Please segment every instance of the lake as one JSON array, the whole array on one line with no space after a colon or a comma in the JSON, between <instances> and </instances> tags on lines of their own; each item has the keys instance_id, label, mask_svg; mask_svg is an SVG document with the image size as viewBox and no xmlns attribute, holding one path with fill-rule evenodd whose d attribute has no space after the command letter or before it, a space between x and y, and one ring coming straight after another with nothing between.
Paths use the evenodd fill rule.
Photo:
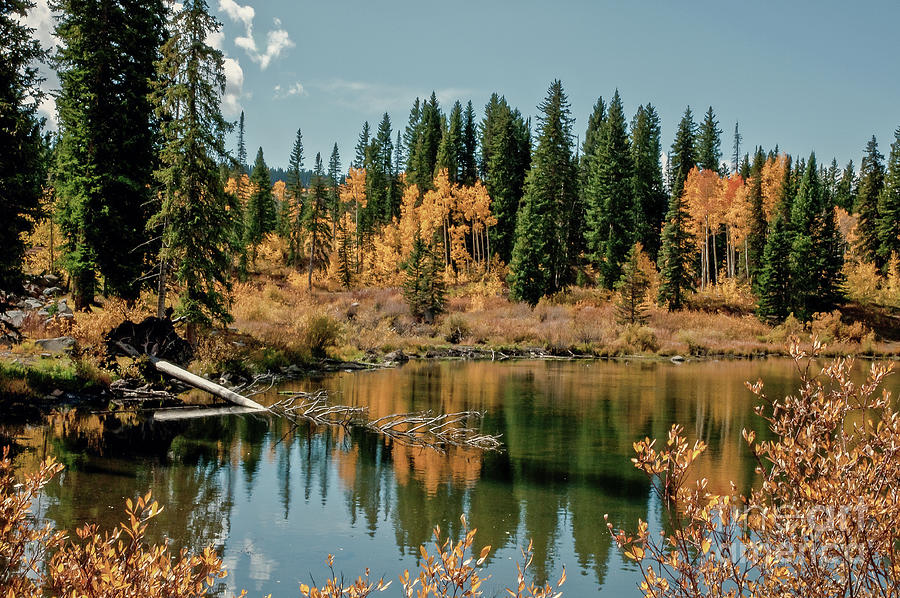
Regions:
<instances>
[{"instance_id":1,"label":"lake","mask_svg":"<svg viewBox=\"0 0 900 598\"><path fill-rule=\"evenodd\" d=\"M459 449L446 454L388 443L373 433L290 425L275 416L236 416L151 424L134 415L51 416L45 425L0 424L0 433L27 448L16 459L28 471L45 455L54 454L67 470L48 486L37 507L38 513L68 530L88 521L111 526L122 519L124 499L150 491L166 507L151 529L154 542L168 536L176 547L216 545L230 573L218 589L224 597L246 588L251 596L296 597L299 582L324 581L326 555L335 554L336 569L352 579L368 566L375 577L391 578L416 566L419 545L430 542L434 525L458 535L462 513L477 530L476 548L490 544L488 596L513 583L520 548L533 539L535 555L532 573L540 580L555 580L566 566L566 596L637 595L638 573L613 546L602 517L607 513L615 526L633 530L639 517L659 527L660 506L643 477L631 464L632 442L646 436L664 438L671 423L683 423L690 438L704 438L710 448L697 464L697 475L708 477L712 488L726 490L731 479L744 489L753 484L753 465L740 434L743 428L755 429L767 438L744 381L762 378L772 397L794 391L798 378L794 364L786 359L747 361L703 361L680 364L654 361L417 361L396 369L332 374L317 379L288 382L255 399L270 404L279 398L275 391L328 389L332 402L369 407L371 418L413 410L484 411L483 431L501 435L505 450L491 454ZM888 387L896 393L900 380L892 376ZM396 585L383 595L401 595Z\"/></svg>"}]
</instances>

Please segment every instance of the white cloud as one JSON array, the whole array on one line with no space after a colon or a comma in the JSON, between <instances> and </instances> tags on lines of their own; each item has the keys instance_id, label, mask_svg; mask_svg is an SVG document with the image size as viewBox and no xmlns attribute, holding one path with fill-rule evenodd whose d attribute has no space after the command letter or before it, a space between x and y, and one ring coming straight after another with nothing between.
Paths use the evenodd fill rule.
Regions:
<instances>
[{"instance_id":1,"label":"white cloud","mask_svg":"<svg viewBox=\"0 0 900 598\"><path fill-rule=\"evenodd\" d=\"M222 99L222 106L223 114L227 117L233 117L238 115L242 109L241 100L244 96L243 90L244 76L243 71L238 60L231 58L224 58L224 72L226 79L226 85L225 92Z\"/></svg>"},{"instance_id":2,"label":"white cloud","mask_svg":"<svg viewBox=\"0 0 900 598\"><path fill-rule=\"evenodd\" d=\"M54 33L54 23L48 0L36 0L35 4L26 14L22 22L28 27L34 29L34 36L42 47L51 53L55 52L58 45L58 39ZM39 87L44 94L38 103L38 115L47 119L47 127L54 130L58 127L55 97L51 93L53 88L58 86L58 79L55 72L46 63L41 63L38 67L40 75L44 80Z\"/></svg>"},{"instance_id":3,"label":"white cloud","mask_svg":"<svg viewBox=\"0 0 900 598\"><path fill-rule=\"evenodd\" d=\"M224 31L218 30L220 31L210 31L206 38L205 43L211 47L217 50L222 51L225 37Z\"/></svg>"},{"instance_id":4,"label":"white cloud","mask_svg":"<svg viewBox=\"0 0 900 598\"><path fill-rule=\"evenodd\" d=\"M290 85L286 88L279 84L274 87L274 99L285 99L292 96L302 97L308 95L308 93L304 87L300 82L295 82L294 84Z\"/></svg>"},{"instance_id":5,"label":"white cloud","mask_svg":"<svg viewBox=\"0 0 900 598\"><path fill-rule=\"evenodd\" d=\"M426 99L430 97L431 91L403 85L394 85L337 79L310 84L326 93L334 96L335 102L345 107L365 113L377 113L408 109L416 97ZM473 91L469 89L455 88L446 88L434 91L440 104L447 105L458 99L472 95Z\"/></svg>"},{"instance_id":6,"label":"white cloud","mask_svg":"<svg viewBox=\"0 0 900 598\"><path fill-rule=\"evenodd\" d=\"M285 50L295 46L294 42L290 38L289 33L283 28L280 19L274 18L274 28L268 32L266 37L267 41L265 51L260 53L253 34L253 21L255 17L255 10L251 5L242 6L234 0L219 0L219 10L225 12L231 20L244 26L245 34L234 39L236 45L246 51L251 60L258 63L261 69L265 70L273 59L277 58Z\"/></svg>"}]
</instances>

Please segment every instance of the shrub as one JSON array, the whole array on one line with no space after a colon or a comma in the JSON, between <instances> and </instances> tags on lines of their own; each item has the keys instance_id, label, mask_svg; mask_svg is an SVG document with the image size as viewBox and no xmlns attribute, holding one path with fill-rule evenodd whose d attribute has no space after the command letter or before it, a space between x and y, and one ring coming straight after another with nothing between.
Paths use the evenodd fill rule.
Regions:
<instances>
[{"instance_id":1,"label":"shrub","mask_svg":"<svg viewBox=\"0 0 900 598\"><path fill-rule=\"evenodd\" d=\"M299 338L300 347L308 352L313 358L321 359L327 356L327 349L334 346L339 342L341 335L341 325L337 320L325 314L314 314L307 317L301 327Z\"/></svg>"},{"instance_id":2,"label":"shrub","mask_svg":"<svg viewBox=\"0 0 900 598\"><path fill-rule=\"evenodd\" d=\"M632 351L643 352L652 352L657 350L659 346L656 336L652 329L637 323L626 325L618 340L620 344Z\"/></svg>"},{"instance_id":3,"label":"shrub","mask_svg":"<svg viewBox=\"0 0 900 598\"><path fill-rule=\"evenodd\" d=\"M706 478L689 485L692 464L707 448L703 441L688 442L681 426L673 425L663 448L648 438L635 443L635 466L646 474L663 507L662 533L650 533L647 522L639 521L634 536L607 525L626 557L637 564L643 576L642 591L645 597L688 598L699 596L751 595L761 598L791 596L894 596L900 588L900 530L896 523L900 517L900 417L888 392L875 392L891 369L891 364L872 364L867 381L860 386L851 382L852 359L838 358L817 372L810 362L824 347L816 340L808 356L794 338L789 351L802 375L798 394L771 400L764 394L762 380L748 386L763 402L757 409L774 439L756 443L755 434L744 429L743 436L757 461L759 480L746 495L739 493L734 484L724 496L709 492Z\"/></svg>"}]
</instances>

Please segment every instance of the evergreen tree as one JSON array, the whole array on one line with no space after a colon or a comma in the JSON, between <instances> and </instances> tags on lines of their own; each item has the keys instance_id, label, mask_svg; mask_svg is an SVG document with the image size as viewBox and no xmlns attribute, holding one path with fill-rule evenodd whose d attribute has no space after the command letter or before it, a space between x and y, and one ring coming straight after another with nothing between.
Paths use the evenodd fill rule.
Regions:
<instances>
[{"instance_id":1,"label":"evergreen tree","mask_svg":"<svg viewBox=\"0 0 900 598\"><path fill-rule=\"evenodd\" d=\"M858 216L857 230L858 236L858 250L864 258L881 265L881 258L879 250L878 222L879 218L878 205L878 199L884 186L884 174L883 155L879 152L876 138L873 136L867 144L864 156L861 163L855 209Z\"/></svg>"},{"instance_id":2,"label":"evergreen tree","mask_svg":"<svg viewBox=\"0 0 900 598\"><path fill-rule=\"evenodd\" d=\"M630 249L623 263L622 273L615 285L618 296L616 307L617 320L623 324L642 324L647 320L649 309L647 302L647 296L650 285L650 280L646 272L642 270L640 263L641 245L637 242Z\"/></svg>"},{"instance_id":3,"label":"evergreen tree","mask_svg":"<svg viewBox=\"0 0 900 598\"><path fill-rule=\"evenodd\" d=\"M857 186L857 181L854 169L853 161L851 159L844 169L837 187L835 202L838 206L849 212L853 212L856 200Z\"/></svg>"},{"instance_id":4,"label":"evergreen tree","mask_svg":"<svg viewBox=\"0 0 900 598\"><path fill-rule=\"evenodd\" d=\"M438 151L433 175L436 176L440 170L446 169L448 173L448 178L451 183L458 183L460 178L460 159L463 153L462 125L462 111L461 104L457 101L452 108L447 125L444 131Z\"/></svg>"},{"instance_id":5,"label":"evergreen tree","mask_svg":"<svg viewBox=\"0 0 900 598\"><path fill-rule=\"evenodd\" d=\"M330 157L328 167L328 211L332 225L332 238L336 239L338 224L342 215L339 187L341 180L341 162L340 155L337 143L334 143Z\"/></svg>"},{"instance_id":6,"label":"evergreen tree","mask_svg":"<svg viewBox=\"0 0 900 598\"><path fill-rule=\"evenodd\" d=\"M442 117L435 93L433 91L430 99L422 106L420 122L417 127L415 143L409 149L410 154L407 172L408 183L416 184L422 192L431 189L438 151L442 136Z\"/></svg>"},{"instance_id":7,"label":"evergreen tree","mask_svg":"<svg viewBox=\"0 0 900 598\"><path fill-rule=\"evenodd\" d=\"M740 175L744 180L748 180L750 176L751 167L749 159L749 155L745 153L740 163L739 169L738 171Z\"/></svg>"},{"instance_id":8,"label":"evergreen tree","mask_svg":"<svg viewBox=\"0 0 900 598\"><path fill-rule=\"evenodd\" d=\"M762 192L762 172L766 159L765 154L760 146L755 153L749 179L747 183L749 191L748 201L749 205L749 228L746 241L747 261L749 269L749 276L754 280L761 265L766 242L767 230L768 225L764 208L764 202Z\"/></svg>"},{"instance_id":9,"label":"evergreen tree","mask_svg":"<svg viewBox=\"0 0 900 598\"><path fill-rule=\"evenodd\" d=\"M222 52L209 46L205 41L222 26L209 12L205 0L189 0L170 22L171 36L162 47L162 57L157 66L161 82L152 96L162 124L163 142L160 153L161 168L155 173L165 192L162 208L154 219L163 226L162 264L175 264L174 277L181 291L178 309L188 322L188 340L194 343L196 326L213 320L230 321L226 296L230 283L228 278L233 225L229 218L228 201L216 159L226 157L225 136L231 128L220 113L220 101L225 89L224 60Z\"/></svg>"},{"instance_id":10,"label":"evergreen tree","mask_svg":"<svg viewBox=\"0 0 900 598\"><path fill-rule=\"evenodd\" d=\"M757 313L762 317L781 321L787 317L793 304L793 296L790 259L792 246L792 237L790 227L791 209L792 201L790 195L792 189L791 176L791 165L789 160L786 166L775 214L770 225L770 232L766 240L762 261L756 284L758 299Z\"/></svg>"},{"instance_id":11,"label":"evergreen tree","mask_svg":"<svg viewBox=\"0 0 900 598\"><path fill-rule=\"evenodd\" d=\"M793 233L790 261L794 312L800 319L808 319L814 312L829 311L840 298L841 268L843 264L842 249L834 215L834 207L828 200L823 188L815 157L812 153L803 172L801 181L791 208L791 226Z\"/></svg>"},{"instance_id":12,"label":"evergreen tree","mask_svg":"<svg viewBox=\"0 0 900 598\"><path fill-rule=\"evenodd\" d=\"M693 241L688 228L688 215L682 199L684 185L687 175L695 165L694 142L694 125L690 108L688 106L679 124L668 162L672 175L670 197L662 235L658 262L660 270L660 283L658 301L672 309L680 309L683 305L686 293L693 289Z\"/></svg>"},{"instance_id":13,"label":"evergreen tree","mask_svg":"<svg viewBox=\"0 0 900 598\"><path fill-rule=\"evenodd\" d=\"M677 129L675 138L669 156L668 164L672 174L670 185L670 191L672 195L682 196L684 183L690 170L697 165L695 154L695 128L690 107L687 107Z\"/></svg>"},{"instance_id":14,"label":"evergreen tree","mask_svg":"<svg viewBox=\"0 0 900 598\"><path fill-rule=\"evenodd\" d=\"M0 39L4 40L0 50L0 146L0 209L4 217L0 219L0 244L3 248L3 258L0 262L0 289L13 290L20 285L24 252L23 233L30 231L40 211L41 185L46 179L46 158L40 134L40 125L36 111L40 95L37 62L45 58L45 53L33 38L34 30L24 25L24 16L35 4L28 0L0 0Z\"/></svg>"},{"instance_id":15,"label":"evergreen tree","mask_svg":"<svg viewBox=\"0 0 900 598\"><path fill-rule=\"evenodd\" d=\"M736 121L734 130L733 143L732 168L732 173L738 173L740 165L740 149L743 138L739 130L739 123Z\"/></svg>"},{"instance_id":16,"label":"evergreen tree","mask_svg":"<svg viewBox=\"0 0 900 598\"><path fill-rule=\"evenodd\" d=\"M337 255L338 263L337 268L338 274L338 278L344 288L347 289L351 288L353 277L353 252L352 248L353 240L353 236L344 224L344 222L350 223L348 219L343 219L338 224L336 231L337 237Z\"/></svg>"},{"instance_id":17,"label":"evergreen tree","mask_svg":"<svg viewBox=\"0 0 900 598\"><path fill-rule=\"evenodd\" d=\"M697 161L697 165L702 169L708 169L719 173L721 166L721 135L722 131L718 128L718 122L715 118L714 109L710 106L701 125L700 123L697 139L698 150Z\"/></svg>"},{"instance_id":18,"label":"evergreen tree","mask_svg":"<svg viewBox=\"0 0 900 598\"><path fill-rule=\"evenodd\" d=\"M895 131L895 139L891 147L883 188L879 196L878 205L878 227L879 249L878 254L885 264L889 262L894 254L900 255L900 126Z\"/></svg>"},{"instance_id":19,"label":"evergreen tree","mask_svg":"<svg viewBox=\"0 0 900 598\"><path fill-rule=\"evenodd\" d=\"M491 213L497 220L497 224L489 230L491 250L505 263L509 263L514 241L517 214L530 159L528 144L527 126L518 110L511 110L505 100L499 100L492 115L491 126L493 131L488 137L490 145L487 149L488 161L484 174L486 187L491 198Z\"/></svg>"},{"instance_id":20,"label":"evergreen tree","mask_svg":"<svg viewBox=\"0 0 900 598\"><path fill-rule=\"evenodd\" d=\"M418 128L420 123L421 117L420 99L417 97L414 102L413 106L410 111L408 122L403 134L403 146L406 152L405 170L410 170L411 166L410 162L418 134Z\"/></svg>"},{"instance_id":21,"label":"evergreen tree","mask_svg":"<svg viewBox=\"0 0 900 598\"><path fill-rule=\"evenodd\" d=\"M293 204L293 219L290 226L289 261L296 266L301 258L304 233L303 219L304 213L304 197L305 193L301 177L304 159L304 150L301 129L298 129L289 159L286 186L286 195Z\"/></svg>"},{"instance_id":22,"label":"evergreen tree","mask_svg":"<svg viewBox=\"0 0 900 598\"><path fill-rule=\"evenodd\" d=\"M419 320L432 321L434 317L445 311L446 299L446 292L442 277L443 261L440 256L424 242L420 235L416 232L411 253L403 265L406 275L406 279L403 284L403 294L413 316Z\"/></svg>"},{"instance_id":23,"label":"evergreen tree","mask_svg":"<svg viewBox=\"0 0 900 598\"><path fill-rule=\"evenodd\" d=\"M394 161L393 172L395 177L399 177L404 170L405 158L404 148L403 144L401 131L398 128L396 135L396 140L394 146Z\"/></svg>"},{"instance_id":24,"label":"evergreen tree","mask_svg":"<svg viewBox=\"0 0 900 598\"><path fill-rule=\"evenodd\" d=\"M149 244L145 243L155 159L157 128L148 96L162 38L165 10L162 0L139 2L135 0L55 0L53 7L60 15L55 32L62 44L56 57L62 87L58 100L60 135L56 176L60 225L66 239L65 264L71 275L76 309L83 309L93 300L98 272L105 277L105 291L129 299L137 299Z\"/></svg>"},{"instance_id":25,"label":"evergreen tree","mask_svg":"<svg viewBox=\"0 0 900 598\"><path fill-rule=\"evenodd\" d=\"M663 184L663 175L660 161L661 147L661 129L659 119L654 107L649 104L645 107L639 107L632 124L632 137L633 191L634 197L632 218L636 238L647 252L651 260L657 260L660 242L660 233L667 208L667 199Z\"/></svg>"},{"instance_id":26,"label":"evergreen tree","mask_svg":"<svg viewBox=\"0 0 900 598\"><path fill-rule=\"evenodd\" d=\"M462 152L459 158L460 184L467 186L474 185L477 178L477 162L476 158L477 146L477 134L473 104L470 100L466 106L463 118L462 145Z\"/></svg>"},{"instance_id":27,"label":"evergreen tree","mask_svg":"<svg viewBox=\"0 0 900 598\"><path fill-rule=\"evenodd\" d=\"M307 202L306 229L309 242L308 265L308 289L312 291L312 277L314 269L318 267L326 267L328 263L328 249L330 242L330 228L326 217L328 205L327 180L323 162L320 153L317 153L309 197Z\"/></svg>"},{"instance_id":28,"label":"evergreen tree","mask_svg":"<svg viewBox=\"0 0 900 598\"><path fill-rule=\"evenodd\" d=\"M594 106L590 116L581 149L581 154L579 162L579 181L580 191L586 205L587 200L585 195L593 168L593 160L597 155L602 142L606 120L606 106L602 97L599 97Z\"/></svg>"},{"instance_id":29,"label":"evergreen tree","mask_svg":"<svg viewBox=\"0 0 900 598\"><path fill-rule=\"evenodd\" d=\"M480 171L482 179L486 181L488 177L488 172L491 154L492 142L492 138L495 126L494 122L497 111L501 103L501 97L495 92L491 96L488 102L485 106L485 111L483 119L479 126L481 141ZM505 98L502 103L506 104Z\"/></svg>"},{"instance_id":30,"label":"evergreen tree","mask_svg":"<svg viewBox=\"0 0 900 598\"><path fill-rule=\"evenodd\" d=\"M236 156L238 167L238 178L239 176L248 172L247 153L245 138L245 117L243 109L240 114L238 126L238 131L237 152Z\"/></svg>"},{"instance_id":31,"label":"evergreen tree","mask_svg":"<svg viewBox=\"0 0 900 598\"><path fill-rule=\"evenodd\" d=\"M633 162L622 102L617 89L611 102L605 126L605 133L595 149L586 197L586 225L585 234L587 247L593 264L600 270L602 284L611 289L621 276L621 264L633 243L634 233L632 219L634 213L633 180Z\"/></svg>"},{"instance_id":32,"label":"evergreen tree","mask_svg":"<svg viewBox=\"0 0 900 598\"><path fill-rule=\"evenodd\" d=\"M251 193L245 211L244 243L251 247L251 263L255 264L258 244L260 244L267 234L275 230L277 219L274 196L271 188L268 167L265 162L262 148L260 147L251 173L250 180Z\"/></svg>"},{"instance_id":33,"label":"evergreen tree","mask_svg":"<svg viewBox=\"0 0 900 598\"><path fill-rule=\"evenodd\" d=\"M385 112L378 129L367 150L364 166L367 172L366 183L368 201L364 215L364 227L368 229L376 224L389 222L392 216L399 212L399 190L395 189L395 182L392 171L393 159L393 148L391 123L389 115Z\"/></svg>"},{"instance_id":34,"label":"evergreen tree","mask_svg":"<svg viewBox=\"0 0 900 598\"><path fill-rule=\"evenodd\" d=\"M570 243L574 234L582 235L583 231L571 229L572 216L577 202L577 173L572 154L572 121L568 102L560 81L556 80L550 86L547 97L541 104L540 134L530 170L527 175L521 209L517 220L515 242L511 260L510 289L513 299L535 304L541 296L558 291L573 279L572 265L575 256L570 253Z\"/></svg>"},{"instance_id":35,"label":"evergreen tree","mask_svg":"<svg viewBox=\"0 0 900 598\"><path fill-rule=\"evenodd\" d=\"M368 121L365 121L362 130L359 135L357 144L355 150L355 157L352 166L359 169L365 167L366 152L369 145L370 133L370 127Z\"/></svg>"}]
</instances>

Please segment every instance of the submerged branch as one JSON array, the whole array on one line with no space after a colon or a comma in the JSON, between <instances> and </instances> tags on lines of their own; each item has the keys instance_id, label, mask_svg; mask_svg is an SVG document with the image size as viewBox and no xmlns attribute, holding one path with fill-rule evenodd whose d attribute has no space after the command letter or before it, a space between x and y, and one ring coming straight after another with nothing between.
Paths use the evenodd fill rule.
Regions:
<instances>
[{"instance_id":1,"label":"submerged branch","mask_svg":"<svg viewBox=\"0 0 900 598\"><path fill-rule=\"evenodd\" d=\"M483 413L476 411L467 411L435 415L430 411L393 414L370 421L366 419L368 408L328 404L328 395L324 389L313 393L295 393L273 404L268 410L295 423L306 421L319 425L340 426L348 429L354 426L376 432L404 445L427 447L443 452L452 446L478 449L487 451L500 450L502 446L498 436L483 434L476 429L465 425L467 421L483 417Z\"/></svg>"}]
</instances>

